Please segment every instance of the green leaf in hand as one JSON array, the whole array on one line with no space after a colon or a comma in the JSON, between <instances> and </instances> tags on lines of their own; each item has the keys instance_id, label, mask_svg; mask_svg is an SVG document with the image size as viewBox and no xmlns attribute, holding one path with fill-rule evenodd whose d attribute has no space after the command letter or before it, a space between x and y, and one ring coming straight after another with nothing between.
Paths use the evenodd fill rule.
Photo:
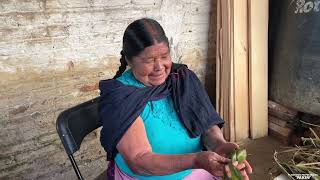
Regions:
<instances>
[{"instance_id":1,"label":"green leaf in hand","mask_svg":"<svg viewBox=\"0 0 320 180\"><path fill-rule=\"evenodd\" d=\"M231 180L243 180L243 176L241 174L237 168L236 170L236 167L232 164L230 164L229 167L231 171Z\"/></svg>"},{"instance_id":2,"label":"green leaf in hand","mask_svg":"<svg viewBox=\"0 0 320 180\"><path fill-rule=\"evenodd\" d=\"M230 158L232 162L238 161L237 160L237 150L235 150L231 153Z\"/></svg>"},{"instance_id":3,"label":"green leaf in hand","mask_svg":"<svg viewBox=\"0 0 320 180\"><path fill-rule=\"evenodd\" d=\"M247 156L247 153L245 149L241 149L243 150L238 150L237 153L237 160L240 164L241 163L246 160Z\"/></svg>"},{"instance_id":4,"label":"green leaf in hand","mask_svg":"<svg viewBox=\"0 0 320 180\"><path fill-rule=\"evenodd\" d=\"M229 164L229 168L231 172L231 180L243 180L243 177L240 172L232 163L238 161L238 163L241 163L246 160L247 156L247 153L245 149L237 149L232 152L229 157L230 158L232 162ZM224 179L229 179L226 174L225 173Z\"/></svg>"}]
</instances>

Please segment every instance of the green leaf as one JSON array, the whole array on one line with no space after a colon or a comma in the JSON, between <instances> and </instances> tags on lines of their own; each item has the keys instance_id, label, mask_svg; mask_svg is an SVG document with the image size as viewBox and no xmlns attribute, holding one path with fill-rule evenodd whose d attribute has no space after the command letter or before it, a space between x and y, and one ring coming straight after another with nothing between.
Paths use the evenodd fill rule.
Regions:
<instances>
[{"instance_id":1,"label":"green leaf","mask_svg":"<svg viewBox=\"0 0 320 180\"><path fill-rule=\"evenodd\" d=\"M236 167L232 164L230 165L229 166L229 167L231 171L231 180L243 180L243 178L241 174L237 168L236 170Z\"/></svg>"},{"instance_id":2,"label":"green leaf","mask_svg":"<svg viewBox=\"0 0 320 180\"><path fill-rule=\"evenodd\" d=\"M237 152L235 149L231 154L230 158L232 162L238 161L237 160Z\"/></svg>"},{"instance_id":3,"label":"green leaf","mask_svg":"<svg viewBox=\"0 0 320 180\"><path fill-rule=\"evenodd\" d=\"M242 161L246 160L247 156L247 153L245 149L241 149L243 150L239 150L237 153L237 159L239 163L244 162Z\"/></svg>"}]
</instances>

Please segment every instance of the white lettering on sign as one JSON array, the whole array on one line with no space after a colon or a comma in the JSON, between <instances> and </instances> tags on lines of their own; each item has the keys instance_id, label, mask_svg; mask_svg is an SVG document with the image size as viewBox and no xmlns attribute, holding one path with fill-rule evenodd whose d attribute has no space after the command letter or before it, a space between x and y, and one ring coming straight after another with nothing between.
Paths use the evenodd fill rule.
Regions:
<instances>
[{"instance_id":1,"label":"white lettering on sign","mask_svg":"<svg viewBox=\"0 0 320 180\"><path fill-rule=\"evenodd\" d=\"M296 177L294 178L300 180L301 179L305 179L310 180L312 176L313 177L320 177L319 175L315 174L289 174L293 177Z\"/></svg>"},{"instance_id":2,"label":"white lettering on sign","mask_svg":"<svg viewBox=\"0 0 320 180\"><path fill-rule=\"evenodd\" d=\"M295 14L299 13L303 13L318 12L320 11L319 7L320 3L320 0L309 1L307 2L304 0L296 0L296 7Z\"/></svg>"}]
</instances>

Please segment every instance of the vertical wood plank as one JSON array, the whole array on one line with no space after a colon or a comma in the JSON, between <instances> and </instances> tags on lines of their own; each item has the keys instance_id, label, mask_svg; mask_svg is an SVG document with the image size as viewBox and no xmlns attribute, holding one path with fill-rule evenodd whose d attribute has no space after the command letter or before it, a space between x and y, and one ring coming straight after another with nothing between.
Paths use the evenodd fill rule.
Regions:
<instances>
[{"instance_id":1,"label":"vertical wood plank","mask_svg":"<svg viewBox=\"0 0 320 180\"><path fill-rule=\"evenodd\" d=\"M231 141L240 141L249 137L249 135L254 138L261 137L267 135L267 55L267 34L268 4L267 0L263 0L263 4L256 0L218 0L217 33L217 102L217 110L225 120L224 136Z\"/></svg>"},{"instance_id":2,"label":"vertical wood plank","mask_svg":"<svg viewBox=\"0 0 320 180\"><path fill-rule=\"evenodd\" d=\"M234 22L233 20L234 27L233 31L234 39L233 43L234 47L233 56L233 67L234 75L233 73L234 83L233 81L234 96L235 130L236 138L235 136L236 141L240 141L249 137L249 92L248 87L249 83L248 60L249 62L248 55L248 8L247 0L233 0L234 14Z\"/></svg>"},{"instance_id":3,"label":"vertical wood plank","mask_svg":"<svg viewBox=\"0 0 320 180\"><path fill-rule=\"evenodd\" d=\"M268 0L249 0L249 55L249 68L250 78L249 82L250 102L250 135L253 139L265 136L267 136L268 132L268 77L268 22Z\"/></svg>"}]
</instances>

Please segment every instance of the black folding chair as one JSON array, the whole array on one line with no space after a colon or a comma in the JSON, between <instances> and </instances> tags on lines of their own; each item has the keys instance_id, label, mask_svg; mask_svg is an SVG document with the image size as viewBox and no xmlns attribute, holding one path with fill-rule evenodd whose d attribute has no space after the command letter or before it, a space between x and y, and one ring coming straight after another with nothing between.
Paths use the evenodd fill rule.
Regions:
<instances>
[{"instance_id":1,"label":"black folding chair","mask_svg":"<svg viewBox=\"0 0 320 180\"><path fill-rule=\"evenodd\" d=\"M80 149L80 146L85 136L94 130L102 126L98 113L98 107L99 97L91 100L83 103L74 107L68 109L59 114L56 124L57 131L67 154L78 178L78 179L82 180L83 178L78 167L74 158L73 154Z\"/></svg>"}]
</instances>

